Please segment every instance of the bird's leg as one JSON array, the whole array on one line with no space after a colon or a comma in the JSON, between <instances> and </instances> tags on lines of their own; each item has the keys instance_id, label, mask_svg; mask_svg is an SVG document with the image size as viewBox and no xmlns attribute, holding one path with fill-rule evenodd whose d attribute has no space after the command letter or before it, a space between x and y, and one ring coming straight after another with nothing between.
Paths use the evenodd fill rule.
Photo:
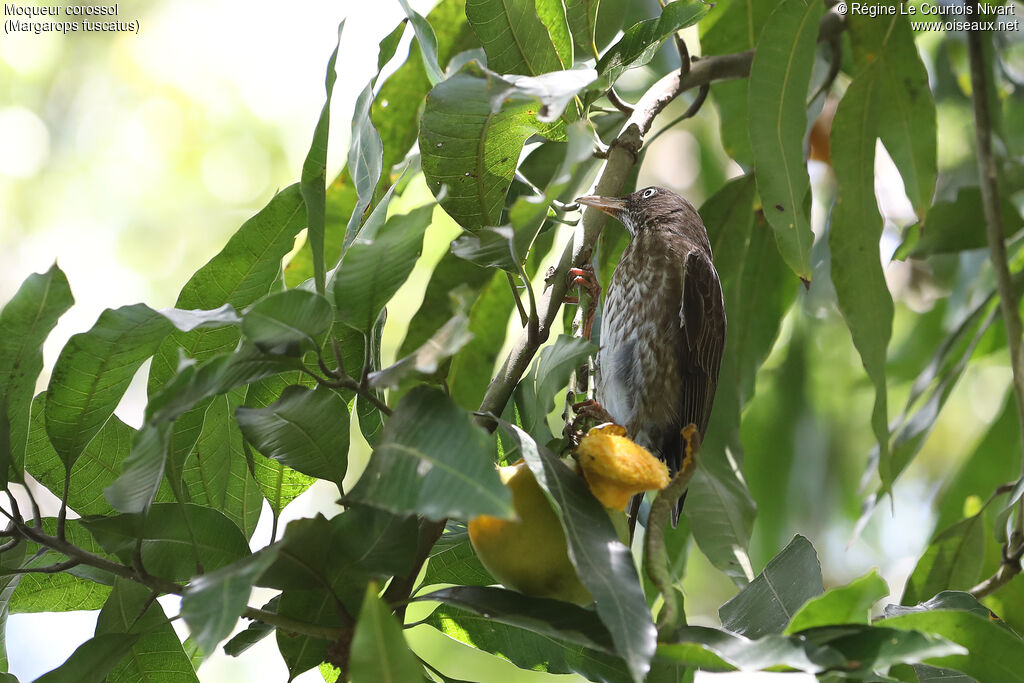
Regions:
<instances>
[{"instance_id":1,"label":"bird's leg","mask_svg":"<svg viewBox=\"0 0 1024 683\"><path fill-rule=\"evenodd\" d=\"M587 291L589 298L582 325L582 333L584 338L589 340L591 336L597 307L602 288L597 278L592 265L588 263L581 267L570 268L568 272L569 288L578 287ZM564 297L565 303L572 303L579 304L582 299L581 295Z\"/></svg>"}]
</instances>

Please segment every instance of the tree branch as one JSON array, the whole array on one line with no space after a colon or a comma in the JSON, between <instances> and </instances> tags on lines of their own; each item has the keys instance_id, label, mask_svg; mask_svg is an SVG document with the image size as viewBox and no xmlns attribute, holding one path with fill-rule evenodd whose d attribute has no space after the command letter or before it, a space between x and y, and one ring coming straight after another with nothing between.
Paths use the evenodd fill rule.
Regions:
<instances>
[{"instance_id":1,"label":"tree branch","mask_svg":"<svg viewBox=\"0 0 1024 683\"><path fill-rule=\"evenodd\" d=\"M989 110L989 87L985 64L985 45L982 31L975 27L968 30L968 45L980 186L988 244L1007 335L1014 392L1016 400L1019 426L1024 440L1024 342L1022 338L1022 323L1015 289L1009 269L1003 230L997 170L992 149L991 114ZM1021 572L1021 557L1024 552L1024 499L1021 500L1014 529L1004 548L1003 561L994 575L971 590L976 597L982 597L996 590ZM972 7L975 14L979 12L978 0L968 0L968 7ZM1024 456L1022 456L1022 470L1024 470Z\"/></svg>"}]
</instances>

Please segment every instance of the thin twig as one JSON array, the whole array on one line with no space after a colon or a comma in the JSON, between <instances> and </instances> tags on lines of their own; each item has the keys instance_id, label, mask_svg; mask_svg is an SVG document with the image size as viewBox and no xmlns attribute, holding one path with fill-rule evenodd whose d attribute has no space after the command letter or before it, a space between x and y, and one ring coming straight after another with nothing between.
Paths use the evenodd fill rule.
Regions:
<instances>
[{"instance_id":1,"label":"thin twig","mask_svg":"<svg viewBox=\"0 0 1024 683\"><path fill-rule=\"evenodd\" d=\"M635 108L623 100L618 94L613 87L610 87L606 94L607 99L620 111L628 116L634 112Z\"/></svg>"},{"instance_id":2,"label":"thin twig","mask_svg":"<svg viewBox=\"0 0 1024 683\"><path fill-rule=\"evenodd\" d=\"M66 537L65 532L67 508L67 503L70 492L70 486L71 470L70 466L66 466L65 471L65 475L63 491L61 498L61 503L58 515L56 532L59 539L63 541Z\"/></svg>"},{"instance_id":3,"label":"thin twig","mask_svg":"<svg viewBox=\"0 0 1024 683\"><path fill-rule=\"evenodd\" d=\"M0 576L16 575L21 574L31 574L35 573L42 574L54 574L62 572L81 564L80 560L68 560L66 561L42 567L30 568L18 568L0 569Z\"/></svg>"},{"instance_id":4,"label":"thin twig","mask_svg":"<svg viewBox=\"0 0 1024 683\"><path fill-rule=\"evenodd\" d=\"M1024 342L1021 337L1024 329L1018 307L1017 297L1009 269L1000 206L998 176L992 149L991 114L989 110L989 86L985 63L985 46L982 32L975 24L968 31L968 45L980 186L990 258L995 273L1001 311L1006 330L1019 425L1024 439ZM1024 499L1021 499L1017 514L1015 525L1005 548L1003 562L994 575L971 590L976 597L987 595L1006 583L1021 571L1021 557L1024 552ZM978 0L968 0L967 7L977 15L980 11Z\"/></svg>"},{"instance_id":5,"label":"thin twig","mask_svg":"<svg viewBox=\"0 0 1024 683\"><path fill-rule=\"evenodd\" d=\"M706 84L698 89L698 93L685 112L675 118L652 135L645 141L645 145L649 146L660 136L682 121L694 117L705 102L710 90L710 86Z\"/></svg>"},{"instance_id":6,"label":"thin twig","mask_svg":"<svg viewBox=\"0 0 1024 683\"><path fill-rule=\"evenodd\" d=\"M368 386L364 386L353 378L347 375L342 375L338 379L333 380L322 377L302 366L299 370L312 378L319 384L334 388L340 388L352 390L370 402L379 410L387 416L391 416L393 412L391 408L379 398Z\"/></svg>"},{"instance_id":7,"label":"thin twig","mask_svg":"<svg viewBox=\"0 0 1024 683\"><path fill-rule=\"evenodd\" d=\"M529 320L529 316L523 304L512 274L506 271L507 278L520 318L522 325L527 325Z\"/></svg>"}]
</instances>

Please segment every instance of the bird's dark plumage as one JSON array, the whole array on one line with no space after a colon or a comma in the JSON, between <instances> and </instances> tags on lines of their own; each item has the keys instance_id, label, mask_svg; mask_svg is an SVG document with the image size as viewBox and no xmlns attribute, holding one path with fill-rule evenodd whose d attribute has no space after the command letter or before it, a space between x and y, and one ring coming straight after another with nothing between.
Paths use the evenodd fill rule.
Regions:
<instances>
[{"instance_id":1,"label":"bird's dark plumage","mask_svg":"<svg viewBox=\"0 0 1024 683\"><path fill-rule=\"evenodd\" d=\"M726 335L726 315L719 276L713 265L711 247L703 222L690 202L669 190L651 186L622 198L590 196L577 199L579 203L594 207L620 220L633 237L617 266L605 299L596 382L597 401L634 439L665 461L674 475L681 465L683 442L680 432L687 424L694 423L703 439L710 417Z\"/></svg>"}]
</instances>

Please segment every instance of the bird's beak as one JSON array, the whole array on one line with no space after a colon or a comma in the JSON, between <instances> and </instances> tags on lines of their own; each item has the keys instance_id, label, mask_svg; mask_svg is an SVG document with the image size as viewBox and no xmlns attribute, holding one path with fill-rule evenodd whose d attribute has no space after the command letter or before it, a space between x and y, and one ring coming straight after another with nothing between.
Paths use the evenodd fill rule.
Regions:
<instances>
[{"instance_id":1,"label":"bird's beak","mask_svg":"<svg viewBox=\"0 0 1024 683\"><path fill-rule=\"evenodd\" d=\"M577 197L576 202L583 205L595 208L613 217L617 218L626 210L626 200L622 198L600 196L596 195Z\"/></svg>"}]
</instances>

